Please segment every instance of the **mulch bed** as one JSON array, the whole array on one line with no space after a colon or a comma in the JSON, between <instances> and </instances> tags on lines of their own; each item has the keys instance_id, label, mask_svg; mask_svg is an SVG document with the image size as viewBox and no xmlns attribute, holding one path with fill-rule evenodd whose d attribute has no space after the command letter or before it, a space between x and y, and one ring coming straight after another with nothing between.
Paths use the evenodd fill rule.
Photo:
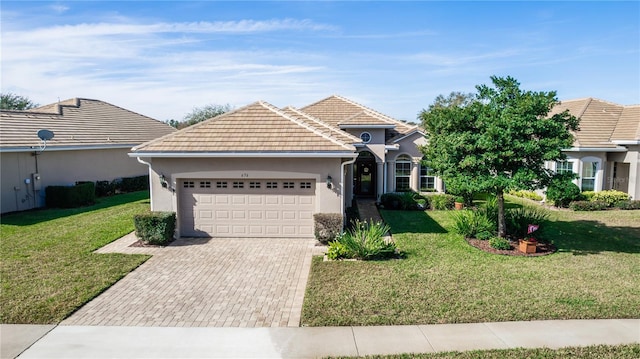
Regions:
<instances>
[{"instance_id":1,"label":"mulch bed","mask_svg":"<svg viewBox=\"0 0 640 359\"><path fill-rule=\"evenodd\" d=\"M473 238L466 238L467 242L472 246L479 249L489 253L501 255L516 256L526 256L531 257L548 255L557 251L556 247L549 243L542 242L538 242L536 248L536 253L526 253L519 251L517 247L518 243L510 240L511 245L511 249L507 250L499 250L491 247L488 240L481 240Z\"/></svg>"}]
</instances>

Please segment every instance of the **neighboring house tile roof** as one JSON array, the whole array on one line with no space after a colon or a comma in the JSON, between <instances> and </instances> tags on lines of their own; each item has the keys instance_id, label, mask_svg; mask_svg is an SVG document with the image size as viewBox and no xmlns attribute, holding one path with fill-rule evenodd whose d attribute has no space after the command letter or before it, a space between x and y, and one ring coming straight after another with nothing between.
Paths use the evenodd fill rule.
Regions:
<instances>
[{"instance_id":1,"label":"neighboring house tile roof","mask_svg":"<svg viewBox=\"0 0 640 359\"><path fill-rule=\"evenodd\" d=\"M290 111L283 111L263 101L260 101L213 118L134 148L134 152L186 153L203 152L207 153L278 152L354 152L355 148L349 143L344 141L331 131L308 119L296 116Z\"/></svg>"},{"instance_id":2,"label":"neighboring house tile roof","mask_svg":"<svg viewBox=\"0 0 640 359\"><path fill-rule=\"evenodd\" d=\"M574 133L575 136L574 147L589 148L614 148L618 146L612 142L617 139L624 140L636 140L640 139L640 106L624 106L593 98L585 98L572 100L562 101L551 110L550 115L562 112L566 109L573 115L580 119L579 130Z\"/></svg>"},{"instance_id":3,"label":"neighboring house tile roof","mask_svg":"<svg viewBox=\"0 0 640 359\"><path fill-rule=\"evenodd\" d=\"M0 124L0 150L28 150L39 147L41 142L36 133L41 129L53 130L55 137L47 142L47 148L68 148L106 146L131 147L158 137L175 132L174 128L162 122L156 120L102 101L87 99L75 98L25 111L1 111Z\"/></svg>"},{"instance_id":4,"label":"neighboring house tile roof","mask_svg":"<svg viewBox=\"0 0 640 359\"><path fill-rule=\"evenodd\" d=\"M389 131L389 138L396 138L415 129L416 127L397 120L341 96L334 95L302 108L302 111L311 115L334 127L339 128L342 123L356 117L359 125L379 125L382 123L394 124L396 128Z\"/></svg>"}]
</instances>

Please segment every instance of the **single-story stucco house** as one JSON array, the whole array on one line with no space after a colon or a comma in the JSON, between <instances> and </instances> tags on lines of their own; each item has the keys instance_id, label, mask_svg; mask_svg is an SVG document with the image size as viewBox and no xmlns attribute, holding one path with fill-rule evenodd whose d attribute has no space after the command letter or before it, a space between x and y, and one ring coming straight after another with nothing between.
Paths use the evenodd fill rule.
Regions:
<instances>
[{"instance_id":1,"label":"single-story stucco house","mask_svg":"<svg viewBox=\"0 0 640 359\"><path fill-rule=\"evenodd\" d=\"M257 102L139 146L133 148L131 155L149 164L152 211L177 211L178 235L183 236L240 237L312 237L314 228L313 213L343 213L354 196L377 198L385 192L412 190L419 191L442 191L442 182L430 174L427 168L421 165L422 157L419 147L425 144L425 134L419 127L396 120L341 96L332 96L299 109L288 107L281 109L262 101Z\"/></svg>"},{"instance_id":2,"label":"single-story stucco house","mask_svg":"<svg viewBox=\"0 0 640 359\"><path fill-rule=\"evenodd\" d=\"M132 147L175 131L171 126L151 118L102 101L79 98L75 98L25 111L15 111L1 110L0 122L1 213L20 211L44 206L44 194L46 186L55 185L72 185L79 181L110 181L117 178L138 176L148 174L147 167L127 155ZM46 142L46 148L37 134L42 128L53 132L54 137Z\"/></svg>"},{"instance_id":3,"label":"single-story stucco house","mask_svg":"<svg viewBox=\"0 0 640 359\"><path fill-rule=\"evenodd\" d=\"M564 100L552 110L552 114L568 110L573 115L580 119L579 131L576 132L573 147L563 151L567 156L567 160L556 163L547 163L547 168L560 172L573 172L579 177L573 182L580 187L582 191L597 191L613 189L628 193L634 199L640 199L640 105L625 106L593 98Z\"/></svg>"},{"instance_id":4,"label":"single-story stucco house","mask_svg":"<svg viewBox=\"0 0 640 359\"><path fill-rule=\"evenodd\" d=\"M313 237L314 213L343 213L354 197L369 197L377 199L384 193L412 190L422 192L444 190L444 183L422 164L423 156L419 148L426 144L425 132L420 127L397 120L343 97L334 95L302 108L278 108L265 102L260 101L133 148L130 154L149 165L152 211L176 211L178 236L244 237ZM628 192L635 198L640 194L638 156L640 125L639 106L621 106L594 99L562 101L553 111L568 109L582 120L574 147L566 150L568 161L560 163L548 163L549 168L557 171L570 170L582 175L576 182L584 190L599 190L614 188Z\"/></svg>"}]
</instances>

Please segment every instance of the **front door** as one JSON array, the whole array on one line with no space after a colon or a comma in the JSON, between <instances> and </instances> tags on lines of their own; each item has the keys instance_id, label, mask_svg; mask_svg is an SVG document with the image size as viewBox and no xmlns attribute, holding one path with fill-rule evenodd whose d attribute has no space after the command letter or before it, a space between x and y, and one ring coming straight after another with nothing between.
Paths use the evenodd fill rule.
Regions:
<instances>
[{"instance_id":1,"label":"front door","mask_svg":"<svg viewBox=\"0 0 640 359\"><path fill-rule=\"evenodd\" d=\"M613 189L627 193L628 191L629 176L630 168L630 164L628 163L614 162L613 181Z\"/></svg>"},{"instance_id":2,"label":"front door","mask_svg":"<svg viewBox=\"0 0 640 359\"><path fill-rule=\"evenodd\" d=\"M354 166L354 193L362 197L375 197L376 193L376 170L377 168L374 156L368 152L361 152Z\"/></svg>"}]
</instances>

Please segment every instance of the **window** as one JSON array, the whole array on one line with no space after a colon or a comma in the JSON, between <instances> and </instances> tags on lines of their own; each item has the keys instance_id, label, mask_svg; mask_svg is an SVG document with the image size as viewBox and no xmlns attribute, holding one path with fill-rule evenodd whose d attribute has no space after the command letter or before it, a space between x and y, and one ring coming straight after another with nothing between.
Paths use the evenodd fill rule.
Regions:
<instances>
[{"instance_id":1,"label":"window","mask_svg":"<svg viewBox=\"0 0 640 359\"><path fill-rule=\"evenodd\" d=\"M184 181L183 186L183 188L194 188L195 184L194 181Z\"/></svg>"},{"instance_id":2,"label":"window","mask_svg":"<svg viewBox=\"0 0 640 359\"><path fill-rule=\"evenodd\" d=\"M244 182L233 182L233 188L244 188Z\"/></svg>"},{"instance_id":3,"label":"window","mask_svg":"<svg viewBox=\"0 0 640 359\"><path fill-rule=\"evenodd\" d=\"M435 190L435 177L432 173L432 169L431 169L424 165L421 165L420 170L420 190L423 191L430 191Z\"/></svg>"},{"instance_id":4,"label":"window","mask_svg":"<svg viewBox=\"0 0 640 359\"><path fill-rule=\"evenodd\" d=\"M266 182L266 188L269 189L277 189L278 187L278 183L276 182Z\"/></svg>"},{"instance_id":5,"label":"window","mask_svg":"<svg viewBox=\"0 0 640 359\"><path fill-rule=\"evenodd\" d=\"M409 191L410 189L411 162L411 157L407 155L402 155L397 157L395 167L395 178L396 186L395 191L400 192Z\"/></svg>"},{"instance_id":6,"label":"window","mask_svg":"<svg viewBox=\"0 0 640 359\"><path fill-rule=\"evenodd\" d=\"M200 185L199 183L200 188L211 188L211 182L209 181L200 181Z\"/></svg>"},{"instance_id":7,"label":"window","mask_svg":"<svg viewBox=\"0 0 640 359\"><path fill-rule=\"evenodd\" d=\"M556 163L556 173L558 174L573 173L573 163L568 161L559 161L557 162Z\"/></svg>"},{"instance_id":8,"label":"window","mask_svg":"<svg viewBox=\"0 0 640 359\"><path fill-rule=\"evenodd\" d=\"M581 183L581 191L595 191L595 186L598 162L583 162L582 176Z\"/></svg>"},{"instance_id":9,"label":"window","mask_svg":"<svg viewBox=\"0 0 640 359\"><path fill-rule=\"evenodd\" d=\"M283 182L283 188L287 189L291 189L295 188L295 183L293 182Z\"/></svg>"},{"instance_id":10,"label":"window","mask_svg":"<svg viewBox=\"0 0 640 359\"><path fill-rule=\"evenodd\" d=\"M250 182L249 184L249 188L253 189L257 189L261 188L261 182Z\"/></svg>"},{"instance_id":11,"label":"window","mask_svg":"<svg viewBox=\"0 0 640 359\"><path fill-rule=\"evenodd\" d=\"M301 182L300 184L300 188L303 189L310 189L311 187L311 182Z\"/></svg>"},{"instance_id":12,"label":"window","mask_svg":"<svg viewBox=\"0 0 640 359\"><path fill-rule=\"evenodd\" d=\"M370 142L372 137L370 133L366 132L362 132L360 136L360 138L365 144Z\"/></svg>"},{"instance_id":13,"label":"window","mask_svg":"<svg viewBox=\"0 0 640 359\"><path fill-rule=\"evenodd\" d=\"M216 182L216 188L227 188L228 185L226 181L220 181Z\"/></svg>"}]
</instances>

